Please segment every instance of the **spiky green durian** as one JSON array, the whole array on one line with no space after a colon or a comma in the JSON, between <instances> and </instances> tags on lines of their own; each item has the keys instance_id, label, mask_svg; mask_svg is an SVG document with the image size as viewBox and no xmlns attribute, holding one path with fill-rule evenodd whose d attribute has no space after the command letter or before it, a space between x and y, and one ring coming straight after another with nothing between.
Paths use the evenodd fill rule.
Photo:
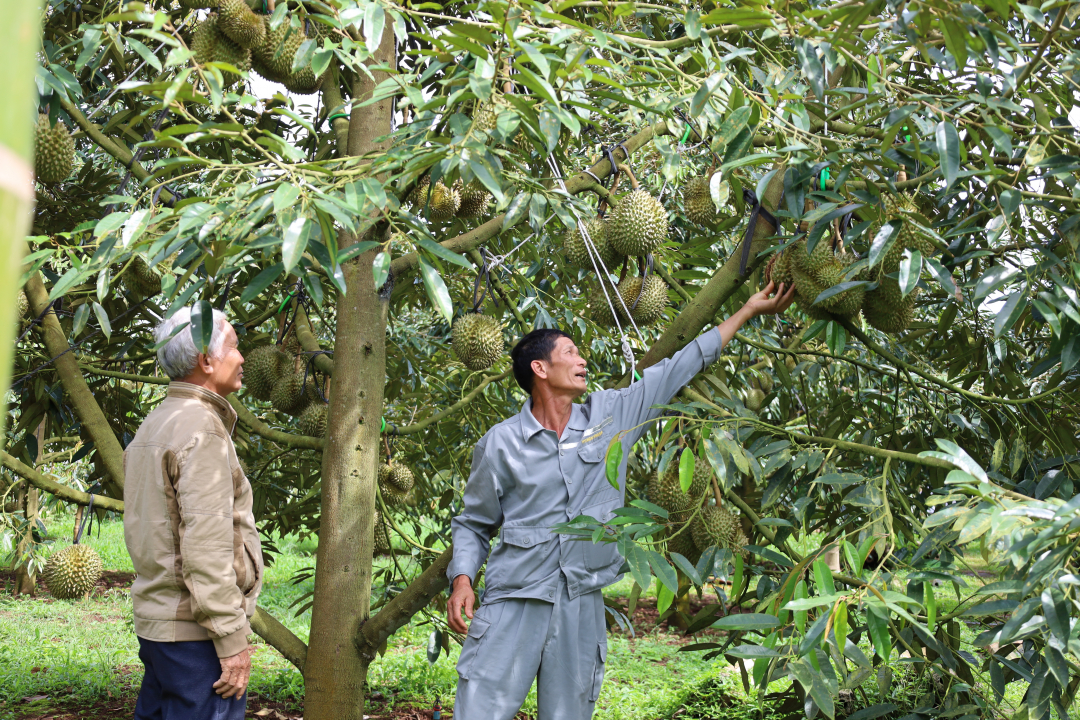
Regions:
<instances>
[{"instance_id":1,"label":"spiky green durian","mask_svg":"<svg viewBox=\"0 0 1080 720\"><path fill-rule=\"evenodd\" d=\"M121 280L131 293L139 298L151 297L160 292L162 276L156 269L151 267L141 256L135 255L121 276Z\"/></svg>"},{"instance_id":2,"label":"spiky green durian","mask_svg":"<svg viewBox=\"0 0 1080 720\"><path fill-rule=\"evenodd\" d=\"M765 393L762 389L754 387L747 389L744 404L750 411L758 412L761 408L765 398Z\"/></svg>"},{"instance_id":3,"label":"spiky green durian","mask_svg":"<svg viewBox=\"0 0 1080 720\"><path fill-rule=\"evenodd\" d=\"M35 176L38 181L45 184L52 184L64 181L71 175L74 166L75 154L75 146L74 141L63 122L59 121L53 126L47 114L39 114L35 128L34 157Z\"/></svg>"},{"instance_id":4,"label":"spiky green durian","mask_svg":"<svg viewBox=\"0 0 1080 720\"><path fill-rule=\"evenodd\" d=\"M590 283L587 295L588 299L588 316L597 324L604 327L611 327L617 323L610 304L619 305L619 300L616 289L609 281L597 279Z\"/></svg>"},{"instance_id":5,"label":"spiky green durian","mask_svg":"<svg viewBox=\"0 0 1080 720\"><path fill-rule=\"evenodd\" d=\"M684 210L687 218L695 223L706 226L711 226L715 224L720 216L711 196L709 179L701 176L689 178L683 188Z\"/></svg>"},{"instance_id":6,"label":"spiky green durian","mask_svg":"<svg viewBox=\"0 0 1080 720\"><path fill-rule=\"evenodd\" d=\"M303 349L299 342L296 332L294 324L286 334L281 343L281 348L287 353L293 356L301 354Z\"/></svg>"},{"instance_id":7,"label":"spiky green durian","mask_svg":"<svg viewBox=\"0 0 1080 720\"><path fill-rule=\"evenodd\" d=\"M893 334L905 331L912 321L919 289L915 289L907 297L902 297L898 282L892 278L884 277L879 280L879 287L871 292L866 293L863 305L863 313L869 325L883 332Z\"/></svg>"},{"instance_id":8,"label":"spiky green durian","mask_svg":"<svg viewBox=\"0 0 1080 720\"><path fill-rule=\"evenodd\" d=\"M241 46L220 30L220 17L215 13L210 13L197 27L194 32L191 45L196 62L202 65L212 62L220 62L230 64L238 70L245 72L252 68L252 51ZM229 72L224 78L233 83L241 78Z\"/></svg>"},{"instance_id":9,"label":"spiky green durian","mask_svg":"<svg viewBox=\"0 0 1080 720\"><path fill-rule=\"evenodd\" d=\"M477 313L470 313L460 317L454 322L452 330L452 347L457 358L470 369L476 371L484 370L490 367L504 354L504 342L501 323L495 318Z\"/></svg>"},{"instance_id":10,"label":"spiky green durian","mask_svg":"<svg viewBox=\"0 0 1080 720\"><path fill-rule=\"evenodd\" d=\"M638 277L626 277L617 285L617 291L621 299L621 303L616 302L616 309L623 317L627 311L637 324L651 324L660 319L667 304L667 285L661 278L655 275L650 275L643 281Z\"/></svg>"},{"instance_id":11,"label":"spiky green durian","mask_svg":"<svg viewBox=\"0 0 1080 720\"><path fill-rule=\"evenodd\" d=\"M300 94L308 94L316 92L320 87L325 74L317 77L309 66L295 72L292 69L293 59L303 42L309 38L302 28L293 27L289 21L282 22L276 30L271 29L268 16L261 17L265 27L264 39L252 47L252 61L254 69L266 79L283 84L292 92Z\"/></svg>"},{"instance_id":12,"label":"spiky green durian","mask_svg":"<svg viewBox=\"0 0 1080 720\"><path fill-rule=\"evenodd\" d=\"M457 213L461 203L460 195L454 187L449 187L440 181L436 183L431 192L429 203L429 218L436 222L444 222L453 218Z\"/></svg>"},{"instance_id":13,"label":"spiky green durian","mask_svg":"<svg viewBox=\"0 0 1080 720\"><path fill-rule=\"evenodd\" d=\"M296 417L302 414L311 402L315 393L312 378L308 378L306 386L304 380L304 371L287 371L275 384L271 392L270 400L276 410Z\"/></svg>"},{"instance_id":14,"label":"spiky green durian","mask_svg":"<svg viewBox=\"0 0 1080 720\"><path fill-rule=\"evenodd\" d=\"M694 502L698 502L708 490L711 484L713 474L710 468L703 462L696 461L690 487L685 494ZM680 471L680 460L687 449L683 448L673 455L666 468L661 482L681 492L681 488L679 475Z\"/></svg>"},{"instance_id":15,"label":"spiky green durian","mask_svg":"<svg viewBox=\"0 0 1080 720\"><path fill-rule=\"evenodd\" d=\"M318 403L312 403L300 414L298 423L300 432L304 435L312 437L321 438L325 436L327 423L328 407L326 404Z\"/></svg>"},{"instance_id":16,"label":"spiky green durian","mask_svg":"<svg viewBox=\"0 0 1080 720\"><path fill-rule=\"evenodd\" d=\"M658 200L642 189L636 189L624 196L610 212L608 222L608 235L612 248L622 255L636 257L647 255L655 250L666 241L668 233L668 221L667 212Z\"/></svg>"},{"instance_id":17,"label":"spiky green durian","mask_svg":"<svg viewBox=\"0 0 1080 720\"><path fill-rule=\"evenodd\" d=\"M18 317L25 317L29 309L29 302L24 290L19 290L17 296L17 304L16 302Z\"/></svg>"},{"instance_id":18,"label":"spiky green durian","mask_svg":"<svg viewBox=\"0 0 1080 720\"><path fill-rule=\"evenodd\" d=\"M181 7L187 9L192 9L213 8L217 6L219 0L178 0Z\"/></svg>"},{"instance_id":19,"label":"spiky green durian","mask_svg":"<svg viewBox=\"0 0 1080 720\"><path fill-rule=\"evenodd\" d=\"M682 493L677 471L678 462L673 462L668 465L676 465L676 473L666 472L662 475L655 474L650 478L647 488L648 500L669 512L669 520L677 523L686 521L690 516L698 498L688 493Z\"/></svg>"},{"instance_id":20,"label":"spiky green durian","mask_svg":"<svg viewBox=\"0 0 1080 720\"><path fill-rule=\"evenodd\" d=\"M691 531L695 545L702 551L710 547L731 548L738 528L738 518L723 506L711 505L705 505L691 524Z\"/></svg>"},{"instance_id":21,"label":"spiky green durian","mask_svg":"<svg viewBox=\"0 0 1080 720\"><path fill-rule=\"evenodd\" d=\"M97 552L92 548L83 544L76 544L64 548L50 556L42 573L43 578L50 593L58 599L72 599L86 596L95 586L103 571L103 563Z\"/></svg>"},{"instance_id":22,"label":"spiky green durian","mask_svg":"<svg viewBox=\"0 0 1080 720\"><path fill-rule=\"evenodd\" d=\"M498 106L494 99L487 101L477 100L474 111L473 118L477 128L489 133L495 129L497 121L498 111Z\"/></svg>"},{"instance_id":23,"label":"spiky green durian","mask_svg":"<svg viewBox=\"0 0 1080 720\"><path fill-rule=\"evenodd\" d=\"M377 556L390 554L392 549L388 530L383 520L380 512L376 510L373 518L374 532L374 554Z\"/></svg>"},{"instance_id":24,"label":"spiky green durian","mask_svg":"<svg viewBox=\"0 0 1080 720\"><path fill-rule=\"evenodd\" d=\"M479 180L475 179L468 184L461 187L459 180L458 188L460 203L456 217L467 218L479 217L485 215L492 198L490 194Z\"/></svg>"},{"instance_id":25,"label":"spiky green durian","mask_svg":"<svg viewBox=\"0 0 1080 720\"><path fill-rule=\"evenodd\" d=\"M246 356L243 370L245 387L252 396L263 401L271 400L273 390L276 384L288 373L293 372L293 358L274 343L256 348Z\"/></svg>"},{"instance_id":26,"label":"spiky green durian","mask_svg":"<svg viewBox=\"0 0 1080 720\"><path fill-rule=\"evenodd\" d=\"M678 527L669 528L666 546L668 557L673 553L677 553L682 555L693 564L696 564L701 555L701 551L697 547L693 539L691 528L683 526L676 526Z\"/></svg>"},{"instance_id":27,"label":"spiky green durian","mask_svg":"<svg viewBox=\"0 0 1080 720\"><path fill-rule=\"evenodd\" d=\"M414 483L414 477L410 469L402 463L387 464L389 463L380 464L378 476L378 483L383 500L388 508L396 508L413 504L415 500L411 491Z\"/></svg>"},{"instance_id":28,"label":"spiky green durian","mask_svg":"<svg viewBox=\"0 0 1080 720\"><path fill-rule=\"evenodd\" d=\"M266 34L266 27L261 16L255 13L244 0L219 0L217 7L218 17L217 28L241 47L249 49L254 47L264 41Z\"/></svg>"},{"instance_id":29,"label":"spiky green durian","mask_svg":"<svg viewBox=\"0 0 1080 720\"><path fill-rule=\"evenodd\" d=\"M599 271L612 271L622 258L612 248L609 241L606 222L601 217L594 217L583 221L593 248L603 262L603 266ZM595 256L589 252L579 227L575 226L563 235L562 249L567 262L577 267L592 271L599 267L599 263L594 265Z\"/></svg>"}]
</instances>

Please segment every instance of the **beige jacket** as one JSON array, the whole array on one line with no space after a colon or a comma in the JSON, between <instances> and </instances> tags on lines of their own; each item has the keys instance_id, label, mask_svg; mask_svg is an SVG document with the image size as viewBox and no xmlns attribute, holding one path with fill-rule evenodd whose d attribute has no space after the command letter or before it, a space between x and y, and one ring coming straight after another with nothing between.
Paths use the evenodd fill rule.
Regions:
<instances>
[{"instance_id":1,"label":"beige jacket","mask_svg":"<svg viewBox=\"0 0 1080 720\"><path fill-rule=\"evenodd\" d=\"M218 657L229 657L244 650L262 581L263 567L260 542L252 511L252 491L237 458L231 437L237 414L223 397L200 386L172 381L163 402L147 416L125 451L124 527L126 544L137 575L132 588L135 634L144 639L169 642L213 639Z\"/></svg>"}]
</instances>

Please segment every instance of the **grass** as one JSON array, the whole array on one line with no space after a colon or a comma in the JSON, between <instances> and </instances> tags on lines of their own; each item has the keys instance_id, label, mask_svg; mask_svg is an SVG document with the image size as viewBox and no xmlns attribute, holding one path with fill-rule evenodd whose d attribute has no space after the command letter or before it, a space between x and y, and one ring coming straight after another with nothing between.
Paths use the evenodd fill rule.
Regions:
<instances>
[{"instance_id":1,"label":"grass","mask_svg":"<svg viewBox=\"0 0 1080 720\"><path fill-rule=\"evenodd\" d=\"M35 599L12 597L9 588L0 594L0 720L21 717L30 706L88 704L104 698L130 698L137 694L142 675L128 589L120 585L78 601L56 601L43 592ZM606 677L595 718L606 720L623 720L668 717L682 705L681 699L702 683L731 673L714 662L703 662L701 653L679 653L679 635L653 631L632 638L611 634ZM386 653L371 666L368 680L372 698L382 698L387 710L410 705L430 707L436 698L452 702L457 680L455 665L460 648L451 642L451 652L432 665L425 658L430 628L420 615L392 637ZM306 641L310 610L296 617L290 604L314 585L311 578L295 586L291 581L297 571L314 565L315 541L285 537L274 542L281 551L267 572L259 604ZM302 676L274 650L257 640L250 690L252 696L295 706L303 694ZM124 544L122 523L116 519L97 526L88 542L101 554L107 571L131 573L133 569ZM71 538L72 518L55 516L47 522L60 548ZM625 596L630 590L629 580L607 588L607 594ZM536 713L535 688L522 710ZM28 704L24 698L46 697Z\"/></svg>"}]
</instances>

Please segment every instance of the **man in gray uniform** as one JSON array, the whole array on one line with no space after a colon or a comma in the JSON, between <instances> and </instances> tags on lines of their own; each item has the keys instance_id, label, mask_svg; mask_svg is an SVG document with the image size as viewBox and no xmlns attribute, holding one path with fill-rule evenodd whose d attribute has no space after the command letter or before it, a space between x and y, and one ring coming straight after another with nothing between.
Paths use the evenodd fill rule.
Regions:
<instances>
[{"instance_id":1,"label":"man in gray uniform","mask_svg":"<svg viewBox=\"0 0 1080 720\"><path fill-rule=\"evenodd\" d=\"M645 370L642 378L625 389L593 392L583 404L573 403L586 392L586 363L571 338L560 330L542 329L526 334L511 352L515 380L531 396L519 414L494 426L476 445L462 513L451 522L454 554L447 573L452 585L447 618L452 630L468 633L458 663L459 680L453 713L456 720L512 720L537 678L539 720L584 720L591 717L603 679L607 647L602 588L618 580L623 560L613 543L592 543L553 533L551 527L583 514L606 522L624 502L626 462L630 449L660 412L651 406L667 403L688 381L718 358L723 347L745 322L758 315L780 313L792 303L793 289L769 285L717 328L710 329L673 356ZM619 435L625 452L619 470L619 491L607 481L604 468L607 447ZM488 560L482 606L474 613L473 579ZM501 543L490 552L490 540L501 527Z\"/></svg>"}]
</instances>

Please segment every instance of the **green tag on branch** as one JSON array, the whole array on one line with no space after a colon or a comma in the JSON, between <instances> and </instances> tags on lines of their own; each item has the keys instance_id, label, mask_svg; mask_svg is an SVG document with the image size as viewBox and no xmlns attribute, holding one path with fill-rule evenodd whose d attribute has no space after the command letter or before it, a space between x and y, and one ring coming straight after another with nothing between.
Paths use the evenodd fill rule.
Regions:
<instances>
[{"instance_id":1,"label":"green tag on branch","mask_svg":"<svg viewBox=\"0 0 1080 720\"><path fill-rule=\"evenodd\" d=\"M617 440L609 446L606 457L605 466L607 479L612 486L618 490L620 489L618 475L623 453L621 440Z\"/></svg>"},{"instance_id":2,"label":"green tag on branch","mask_svg":"<svg viewBox=\"0 0 1080 720\"><path fill-rule=\"evenodd\" d=\"M681 454L679 466L679 478L681 490L684 494L688 492L691 486L693 479L695 463L695 455L687 448Z\"/></svg>"},{"instance_id":3,"label":"green tag on branch","mask_svg":"<svg viewBox=\"0 0 1080 720\"><path fill-rule=\"evenodd\" d=\"M190 330L195 347L204 355L208 353L208 347L213 333L213 308L207 300L199 300L193 307L191 313Z\"/></svg>"}]
</instances>

